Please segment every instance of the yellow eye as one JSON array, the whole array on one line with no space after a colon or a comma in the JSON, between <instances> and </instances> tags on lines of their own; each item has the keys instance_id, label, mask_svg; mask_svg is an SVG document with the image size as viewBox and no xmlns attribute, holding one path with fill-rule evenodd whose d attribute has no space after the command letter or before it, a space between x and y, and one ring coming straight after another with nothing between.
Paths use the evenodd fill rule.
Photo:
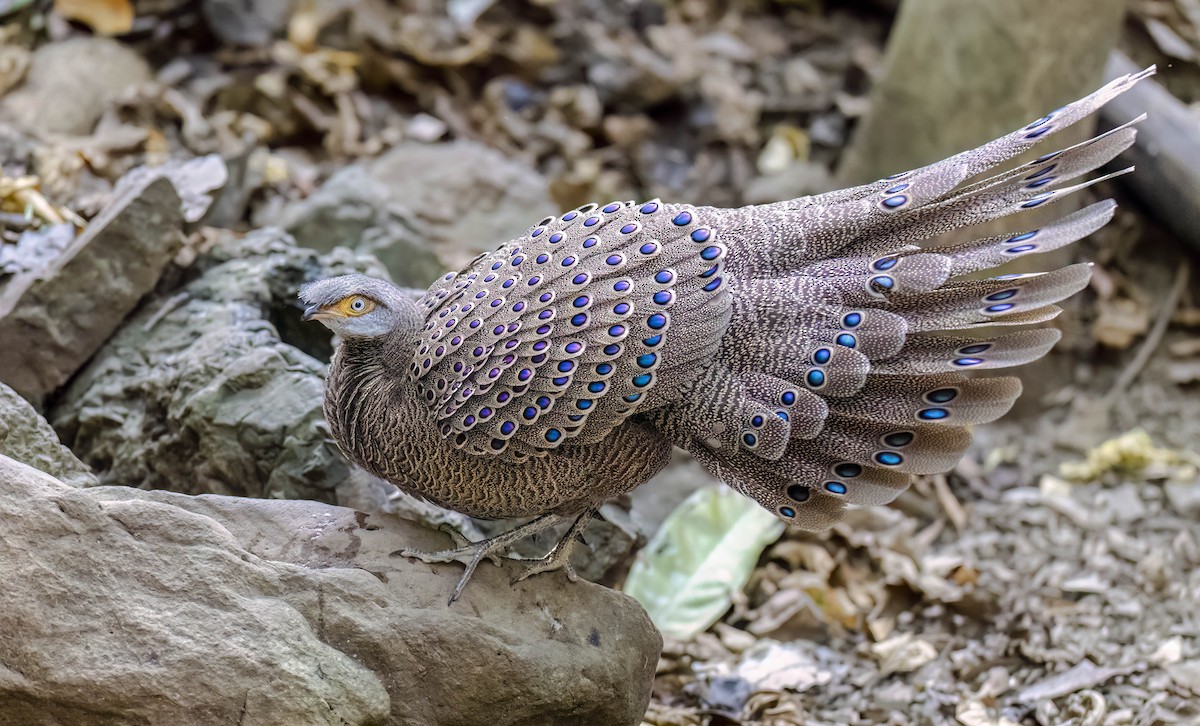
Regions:
<instances>
[{"instance_id":1,"label":"yellow eye","mask_svg":"<svg viewBox=\"0 0 1200 726\"><path fill-rule=\"evenodd\" d=\"M338 307L343 314L350 317L363 315L375 308L375 302L367 298L360 296L352 296L346 298L339 302Z\"/></svg>"}]
</instances>

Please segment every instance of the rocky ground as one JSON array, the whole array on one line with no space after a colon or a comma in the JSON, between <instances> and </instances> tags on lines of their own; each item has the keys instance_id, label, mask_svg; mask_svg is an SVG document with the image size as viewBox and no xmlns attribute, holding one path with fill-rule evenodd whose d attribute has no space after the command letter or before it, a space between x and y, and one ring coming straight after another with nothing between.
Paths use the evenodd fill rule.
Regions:
<instances>
[{"instance_id":1,"label":"rocky ground","mask_svg":"<svg viewBox=\"0 0 1200 726\"><path fill-rule=\"evenodd\" d=\"M544 577L510 590L505 573L486 564L461 603L443 606L457 565L431 567L386 557L399 543L436 537L402 520L453 524L475 537L491 527L408 500L346 462L329 439L319 400L331 343L321 327L300 325L295 292L301 281L354 270L387 276L412 288L526 228L539 217L592 200L659 197L728 206L827 191L854 123L867 109L894 3L817 3L412 1L402 5L297 1L0 3L0 380L0 570L9 586L0 603L0 723L177 723L181 714L226 723L351 723L856 724L1178 724L1200 722L1200 292L1190 251L1111 183L1098 190L1123 202L1116 221L1072 254L1097 262L1096 281L1064 317L1065 344L1027 376L1032 393L1010 418L981 430L971 453L950 476L923 478L892 507L857 512L825 535L789 532L768 548L721 621L692 639L661 641L637 603L612 589ZM656 481L606 508L578 565L586 578L620 588L633 555L680 500L710 481L685 456ZM1140 62L1171 62L1163 82L1184 101L1200 100L1200 3L1135 1L1121 46Z\"/></svg>"}]
</instances>

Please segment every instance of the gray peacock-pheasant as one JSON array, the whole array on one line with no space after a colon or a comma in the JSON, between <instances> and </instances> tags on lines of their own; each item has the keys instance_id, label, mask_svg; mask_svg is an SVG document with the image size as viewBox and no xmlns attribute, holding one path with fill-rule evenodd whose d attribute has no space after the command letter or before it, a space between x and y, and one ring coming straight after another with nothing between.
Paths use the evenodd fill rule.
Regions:
<instances>
[{"instance_id":1,"label":"gray peacock-pheasant","mask_svg":"<svg viewBox=\"0 0 1200 726\"><path fill-rule=\"evenodd\" d=\"M343 340L329 369L325 408L334 436L349 458L411 494L478 518L537 518L500 536L437 553L402 550L396 554L468 565L450 600L456 599L480 560L505 554L513 543L566 517L575 521L565 536L521 576L562 568L575 579L567 558L572 544L602 503L643 483L666 465L673 445L689 450L711 473L792 525L812 530L830 527L849 505L885 505L907 487L910 475L946 472L970 444L968 425L991 421L1007 412L1022 389L1014 377L966 377L963 372L1016 366L1042 357L1060 337L1054 329L1028 329L995 337L966 337L969 328L1042 323L1061 312L1054 304L1087 286L1091 267L1081 263L1046 273L965 280L963 276L1072 243L1102 227L1114 214L1111 199L1094 204L1039 229L937 247L935 237L1047 204L1096 182L1064 183L1103 165L1133 143L1137 119L1088 141L975 183L964 183L1086 117L1155 69L1130 75L1005 137L926 167L859 187L772 204L725 210L654 201L590 205L541 222L523 236L439 279L417 303L384 281L354 275L315 281L301 289L307 319L319 319Z\"/></svg>"}]
</instances>

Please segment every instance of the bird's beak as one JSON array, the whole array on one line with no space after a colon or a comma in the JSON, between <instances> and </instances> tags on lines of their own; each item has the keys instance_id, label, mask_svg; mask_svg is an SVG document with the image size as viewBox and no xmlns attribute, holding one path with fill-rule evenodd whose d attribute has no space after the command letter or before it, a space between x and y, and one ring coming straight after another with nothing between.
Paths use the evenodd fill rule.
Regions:
<instances>
[{"instance_id":1,"label":"bird's beak","mask_svg":"<svg viewBox=\"0 0 1200 726\"><path fill-rule=\"evenodd\" d=\"M322 309L322 307L318 305L311 305L306 308L302 316L302 321L306 321L328 319L336 317L327 310Z\"/></svg>"}]
</instances>

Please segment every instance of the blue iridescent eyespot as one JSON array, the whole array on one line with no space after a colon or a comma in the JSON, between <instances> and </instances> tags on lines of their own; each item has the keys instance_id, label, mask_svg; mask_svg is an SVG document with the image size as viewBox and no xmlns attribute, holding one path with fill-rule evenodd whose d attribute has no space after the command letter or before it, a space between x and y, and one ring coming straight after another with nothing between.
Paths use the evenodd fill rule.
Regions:
<instances>
[{"instance_id":1,"label":"blue iridescent eyespot","mask_svg":"<svg viewBox=\"0 0 1200 726\"><path fill-rule=\"evenodd\" d=\"M578 212L574 211L571 211L563 215L562 220L568 222L574 220L578 216Z\"/></svg>"},{"instance_id":2,"label":"blue iridescent eyespot","mask_svg":"<svg viewBox=\"0 0 1200 726\"><path fill-rule=\"evenodd\" d=\"M764 425L765 421L761 415L756 415L751 418L750 424L755 428L760 428Z\"/></svg>"},{"instance_id":3,"label":"blue iridescent eyespot","mask_svg":"<svg viewBox=\"0 0 1200 726\"><path fill-rule=\"evenodd\" d=\"M613 307L614 313L618 315L623 315L629 312L630 306L626 303L619 303Z\"/></svg>"},{"instance_id":4,"label":"blue iridescent eyespot","mask_svg":"<svg viewBox=\"0 0 1200 726\"><path fill-rule=\"evenodd\" d=\"M707 241L711 235L710 230L703 228L692 231L690 236L693 241L699 243Z\"/></svg>"},{"instance_id":5,"label":"blue iridescent eyespot","mask_svg":"<svg viewBox=\"0 0 1200 726\"><path fill-rule=\"evenodd\" d=\"M564 236L560 233L554 233L547 239L551 244L555 244L560 243Z\"/></svg>"},{"instance_id":6,"label":"blue iridescent eyespot","mask_svg":"<svg viewBox=\"0 0 1200 726\"><path fill-rule=\"evenodd\" d=\"M641 207L639 211L643 214L652 214L658 210L658 204L653 202L649 202Z\"/></svg>"},{"instance_id":7,"label":"blue iridescent eyespot","mask_svg":"<svg viewBox=\"0 0 1200 726\"><path fill-rule=\"evenodd\" d=\"M613 288L615 291L622 292L626 290L630 287L629 281L625 280L619 280L614 284Z\"/></svg>"},{"instance_id":8,"label":"blue iridescent eyespot","mask_svg":"<svg viewBox=\"0 0 1200 726\"><path fill-rule=\"evenodd\" d=\"M555 442L561 438L561 430L554 428L550 428L545 432L544 436L547 441L551 442Z\"/></svg>"},{"instance_id":9,"label":"blue iridescent eyespot","mask_svg":"<svg viewBox=\"0 0 1200 726\"><path fill-rule=\"evenodd\" d=\"M607 363L602 363L596 366L596 370L597 374L602 375L606 375L612 372L613 366ZM619 351L619 346L610 346L613 347L618 347L618 353ZM608 353L608 349L606 347L605 352Z\"/></svg>"},{"instance_id":10,"label":"blue iridescent eyespot","mask_svg":"<svg viewBox=\"0 0 1200 726\"><path fill-rule=\"evenodd\" d=\"M1054 114L1048 114L1027 125L1024 130L1029 131L1042 126L1050 121Z\"/></svg>"},{"instance_id":11,"label":"blue iridescent eyespot","mask_svg":"<svg viewBox=\"0 0 1200 726\"><path fill-rule=\"evenodd\" d=\"M863 470L862 466L856 463L848 462L843 462L834 466L833 470L836 475L842 478L853 478L859 476Z\"/></svg>"},{"instance_id":12,"label":"blue iridescent eyespot","mask_svg":"<svg viewBox=\"0 0 1200 726\"><path fill-rule=\"evenodd\" d=\"M587 306L590 302L589 297L580 295L573 302L573 306L578 308Z\"/></svg>"},{"instance_id":13,"label":"blue iridescent eyespot","mask_svg":"<svg viewBox=\"0 0 1200 726\"><path fill-rule=\"evenodd\" d=\"M492 438L490 442L490 446L493 450L498 451L503 450L506 444L504 440L496 438Z\"/></svg>"},{"instance_id":14,"label":"blue iridescent eyespot","mask_svg":"<svg viewBox=\"0 0 1200 726\"><path fill-rule=\"evenodd\" d=\"M914 433L910 431L896 431L888 434L882 437L883 444L893 448L902 448L911 444L915 437Z\"/></svg>"},{"instance_id":15,"label":"blue iridescent eyespot","mask_svg":"<svg viewBox=\"0 0 1200 726\"><path fill-rule=\"evenodd\" d=\"M539 254L535 259L536 263L541 264L546 263L549 259L548 255L544 254Z\"/></svg>"},{"instance_id":16,"label":"blue iridescent eyespot","mask_svg":"<svg viewBox=\"0 0 1200 726\"><path fill-rule=\"evenodd\" d=\"M861 324L863 317L861 313L857 312L852 312L843 316L842 321L843 327L848 328L854 328Z\"/></svg>"},{"instance_id":17,"label":"blue iridescent eyespot","mask_svg":"<svg viewBox=\"0 0 1200 726\"><path fill-rule=\"evenodd\" d=\"M637 358L637 363L639 367L646 368L653 366L656 361L656 354L652 353L648 353L642 355Z\"/></svg>"},{"instance_id":18,"label":"blue iridescent eyespot","mask_svg":"<svg viewBox=\"0 0 1200 726\"><path fill-rule=\"evenodd\" d=\"M654 294L653 301L657 304L662 305L666 305L672 300L673 294L669 291L663 290L665 291L660 291Z\"/></svg>"},{"instance_id":19,"label":"blue iridescent eyespot","mask_svg":"<svg viewBox=\"0 0 1200 726\"><path fill-rule=\"evenodd\" d=\"M1040 205L1050 199L1054 194L1054 192L1041 192L1019 206L1022 208L1032 208Z\"/></svg>"},{"instance_id":20,"label":"blue iridescent eyespot","mask_svg":"<svg viewBox=\"0 0 1200 726\"><path fill-rule=\"evenodd\" d=\"M785 421L790 421L790 418L787 412L783 410L776 410L775 412L776 416Z\"/></svg>"},{"instance_id":21,"label":"blue iridescent eyespot","mask_svg":"<svg viewBox=\"0 0 1200 726\"><path fill-rule=\"evenodd\" d=\"M648 373L637 375L632 380L632 382L635 387L643 387L649 384L652 379L652 374Z\"/></svg>"},{"instance_id":22,"label":"blue iridescent eyespot","mask_svg":"<svg viewBox=\"0 0 1200 726\"><path fill-rule=\"evenodd\" d=\"M984 297L984 301L990 301L995 302L1005 300L1011 298L1017 294L1018 290L1014 289L1010 289L1008 290L1004 290Z\"/></svg>"},{"instance_id":23,"label":"blue iridescent eyespot","mask_svg":"<svg viewBox=\"0 0 1200 726\"><path fill-rule=\"evenodd\" d=\"M789 390L782 393L780 399L782 404L786 406L790 406L794 404L796 400L796 392Z\"/></svg>"},{"instance_id":24,"label":"blue iridescent eyespot","mask_svg":"<svg viewBox=\"0 0 1200 726\"><path fill-rule=\"evenodd\" d=\"M632 223L624 224L620 229L620 233L626 235L631 234L637 230L638 226Z\"/></svg>"},{"instance_id":25,"label":"blue iridescent eyespot","mask_svg":"<svg viewBox=\"0 0 1200 726\"><path fill-rule=\"evenodd\" d=\"M516 426L513 422L509 421L505 421L500 428L501 432L506 435L512 433Z\"/></svg>"},{"instance_id":26,"label":"blue iridescent eyespot","mask_svg":"<svg viewBox=\"0 0 1200 726\"><path fill-rule=\"evenodd\" d=\"M978 344L969 345L958 349L957 353L965 355L974 355L985 352L992 347L992 343L980 343Z\"/></svg>"},{"instance_id":27,"label":"blue iridescent eyespot","mask_svg":"<svg viewBox=\"0 0 1200 726\"><path fill-rule=\"evenodd\" d=\"M716 273L720 268L720 264L716 264L709 268L704 272L700 273L699 277L704 278L710 277Z\"/></svg>"},{"instance_id":28,"label":"blue iridescent eyespot","mask_svg":"<svg viewBox=\"0 0 1200 726\"><path fill-rule=\"evenodd\" d=\"M567 256L562 260L561 265L564 267L568 267L574 264L576 260L573 256Z\"/></svg>"},{"instance_id":29,"label":"blue iridescent eyespot","mask_svg":"<svg viewBox=\"0 0 1200 726\"><path fill-rule=\"evenodd\" d=\"M589 217L583 222L583 226L587 227L591 227L599 223L600 219L597 217Z\"/></svg>"},{"instance_id":30,"label":"blue iridescent eyespot","mask_svg":"<svg viewBox=\"0 0 1200 726\"><path fill-rule=\"evenodd\" d=\"M828 363L831 358L831 351L827 348L819 348L814 353L812 358L815 363L821 365Z\"/></svg>"},{"instance_id":31,"label":"blue iridescent eyespot","mask_svg":"<svg viewBox=\"0 0 1200 726\"><path fill-rule=\"evenodd\" d=\"M924 395L924 399L928 402L942 404L947 403L955 399L958 394L958 390L954 388L944 388L931 391Z\"/></svg>"},{"instance_id":32,"label":"blue iridescent eyespot","mask_svg":"<svg viewBox=\"0 0 1200 726\"><path fill-rule=\"evenodd\" d=\"M629 403L635 402L641 398L641 393L635 393L623 397L623 400Z\"/></svg>"},{"instance_id":33,"label":"blue iridescent eyespot","mask_svg":"<svg viewBox=\"0 0 1200 726\"><path fill-rule=\"evenodd\" d=\"M639 249L640 253L644 255L651 255L658 251L658 245L652 242L649 242L642 245Z\"/></svg>"},{"instance_id":34,"label":"blue iridescent eyespot","mask_svg":"<svg viewBox=\"0 0 1200 726\"><path fill-rule=\"evenodd\" d=\"M718 276L711 281L702 288L708 292L713 292L721 286L723 279Z\"/></svg>"},{"instance_id":35,"label":"blue iridescent eyespot","mask_svg":"<svg viewBox=\"0 0 1200 726\"><path fill-rule=\"evenodd\" d=\"M778 509L779 514L786 518L791 518L795 517L795 512L792 508L784 506Z\"/></svg>"},{"instance_id":36,"label":"blue iridescent eyespot","mask_svg":"<svg viewBox=\"0 0 1200 726\"><path fill-rule=\"evenodd\" d=\"M1036 249L1037 246L1033 244L1014 246L1003 251L1006 253L1011 254L1016 254L1030 251Z\"/></svg>"},{"instance_id":37,"label":"blue iridescent eyespot","mask_svg":"<svg viewBox=\"0 0 1200 726\"><path fill-rule=\"evenodd\" d=\"M581 313L574 315L571 319L571 324L577 327L580 327L586 324L588 317L585 313Z\"/></svg>"},{"instance_id":38,"label":"blue iridescent eyespot","mask_svg":"<svg viewBox=\"0 0 1200 726\"><path fill-rule=\"evenodd\" d=\"M661 284L667 284L674 278L674 274L668 270L662 270L655 275L655 281Z\"/></svg>"},{"instance_id":39,"label":"blue iridescent eyespot","mask_svg":"<svg viewBox=\"0 0 1200 726\"><path fill-rule=\"evenodd\" d=\"M908 202L908 197L901 194L898 195L886 197L882 200L881 204L887 208L894 209L901 207Z\"/></svg>"},{"instance_id":40,"label":"blue iridescent eyespot","mask_svg":"<svg viewBox=\"0 0 1200 726\"><path fill-rule=\"evenodd\" d=\"M613 324L608 330L608 334L612 337L619 337L624 335L626 329L623 325L617 324Z\"/></svg>"},{"instance_id":41,"label":"blue iridescent eyespot","mask_svg":"<svg viewBox=\"0 0 1200 726\"><path fill-rule=\"evenodd\" d=\"M678 226L685 226L691 223L692 219L692 215L688 212L684 211L676 215L671 222Z\"/></svg>"},{"instance_id":42,"label":"blue iridescent eyespot","mask_svg":"<svg viewBox=\"0 0 1200 726\"><path fill-rule=\"evenodd\" d=\"M757 437L752 433L747 432L742 435L742 441L744 445L750 448L753 448L757 446Z\"/></svg>"},{"instance_id":43,"label":"blue iridescent eyespot","mask_svg":"<svg viewBox=\"0 0 1200 726\"><path fill-rule=\"evenodd\" d=\"M606 388L606 384L599 381L589 383L588 388L589 392L596 393L600 393Z\"/></svg>"},{"instance_id":44,"label":"blue iridescent eyespot","mask_svg":"<svg viewBox=\"0 0 1200 726\"><path fill-rule=\"evenodd\" d=\"M1016 306L1012 303L1001 303L999 304L993 305L986 307L984 311L988 313L1000 313L1011 309Z\"/></svg>"},{"instance_id":45,"label":"blue iridescent eyespot","mask_svg":"<svg viewBox=\"0 0 1200 726\"><path fill-rule=\"evenodd\" d=\"M722 249L716 246L708 246L700 252L702 259L709 261L713 260L720 256Z\"/></svg>"},{"instance_id":46,"label":"blue iridescent eyespot","mask_svg":"<svg viewBox=\"0 0 1200 726\"><path fill-rule=\"evenodd\" d=\"M540 396L535 402L538 407L544 410L548 408L551 404L551 399L545 396Z\"/></svg>"},{"instance_id":47,"label":"blue iridescent eyespot","mask_svg":"<svg viewBox=\"0 0 1200 726\"><path fill-rule=\"evenodd\" d=\"M789 498L797 502L804 502L808 500L811 494L809 488L800 484L792 484L787 487L786 493ZM795 516L793 512L786 516Z\"/></svg>"},{"instance_id":48,"label":"blue iridescent eyespot","mask_svg":"<svg viewBox=\"0 0 1200 726\"><path fill-rule=\"evenodd\" d=\"M894 256L881 258L872 263L871 267L878 271L883 271L892 268L898 263L899 259Z\"/></svg>"},{"instance_id":49,"label":"blue iridescent eyespot","mask_svg":"<svg viewBox=\"0 0 1200 726\"><path fill-rule=\"evenodd\" d=\"M835 342L843 347L854 348L857 342L855 336L847 333L842 333L837 336Z\"/></svg>"},{"instance_id":50,"label":"blue iridescent eyespot","mask_svg":"<svg viewBox=\"0 0 1200 726\"><path fill-rule=\"evenodd\" d=\"M928 408L918 411L917 415L919 419L933 421L945 419L949 416L949 412L945 408L935 407L933 408Z\"/></svg>"},{"instance_id":51,"label":"blue iridescent eyespot","mask_svg":"<svg viewBox=\"0 0 1200 726\"><path fill-rule=\"evenodd\" d=\"M622 347L618 344L609 344L604 347L603 351L605 355L614 356L620 353Z\"/></svg>"},{"instance_id":52,"label":"blue iridescent eyespot","mask_svg":"<svg viewBox=\"0 0 1200 726\"><path fill-rule=\"evenodd\" d=\"M552 379L552 383L556 386L565 386L570 381L570 377L556 377Z\"/></svg>"},{"instance_id":53,"label":"blue iridescent eyespot","mask_svg":"<svg viewBox=\"0 0 1200 726\"><path fill-rule=\"evenodd\" d=\"M875 454L873 458L878 463L885 466L896 466L903 463L903 457L899 453L890 451L880 451Z\"/></svg>"},{"instance_id":54,"label":"blue iridescent eyespot","mask_svg":"<svg viewBox=\"0 0 1200 726\"><path fill-rule=\"evenodd\" d=\"M1036 139L1052 130L1054 128L1051 126L1044 126L1024 135L1024 139Z\"/></svg>"},{"instance_id":55,"label":"blue iridescent eyespot","mask_svg":"<svg viewBox=\"0 0 1200 726\"><path fill-rule=\"evenodd\" d=\"M954 360L953 363L958 366L967 367L977 365L983 362L983 359L972 357L962 357Z\"/></svg>"},{"instance_id":56,"label":"blue iridescent eyespot","mask_svg":"<svg viewBox=\"0 0 1200 726\"><path fill-rule=\"evenodd\" d=\"M805 377L805 381L809 386L814 388L821 387L825 382L825 376L824 372L818 369L810 369Z\"/></svg>"},{"instance_id":57,"label":"blue iridescent eyespot","mask_svg":"<svg viewBox=\"0 0 1200 726\"><path fill-rule=\"evenodd\" d=\"M655 330L663 328L666 324L667 320L665 316L661 314L653 314L647 320L647 324L650 328Z\"/></svg>"},{"instance_id":58,"label":"blue iridescent eyespot","mask_svg":"<svg viewBox=\"0 0 1200 726\"><path fill-rule=\"evenodd\" d=\"M846 485L840 482L830 481L823 485L826 490L834 494L842 495L846 493L847 489Z\"/></svg>"},{"instance_id":59,"label":"blue iridescent eyespot","mask_svg":"<svg viewBox=\"0 0 1200 726\"><path fill-rule=\"evenodd\" d=\"M598 243L598 239L594 237L588 237L582 244L582 248L589 249Z\"/></svg>"},{"instance_id":60,"label":"blue iridescent eyespot","mask_svg":"<svg viewBox=\"0 0 1200 726\"><path fill-rule=\"evenodd\" d=\"M646 346L651 347L657 346L662 340L662 334L651 336L646 338L642 341Z\"/></svg>"},{"instance_id":61,"label":"blue iridescent eyespot","mask_svg":"<svg viewBox=\"0 0 1200 726\"><path fill-rule=\"evenodd\" d=\"M496 270L500 269L503 265L503 263L501 262L495 262L491 267L492 270Z\"/></svg>"},{"instance_id":62,"label":"blue iridescent eyespot","mask_svg":"<svg viewBox=\"0 0 1200 726\"><path fill-rule=\"evenodd\" d=\"M581 410L585 410L591 407L593 401L588 399L578 399L575 404L577 408Z\"/></svg>"},{"instance_id":63,"label":"blue iridescent eyespot","mask_svg":"<svg viewBox=\"0 0 1200 726\"><path fill-rule=\"evenodd\" d=\"M606 263L611 266L615 266L620 264L625 260L621 255L614 254L606 258Z\"/></svg>"},{"instance_id":64,"label":"blue iridescent eyespot","mask_svg":"<svg viewBox=\"0 0 1200 726\"><path fill-rule=\"evenodd\" d=\"M531 237L537 237L545 231L543 227L538 227L531 232Z\"/></svg>"},{"instance_id":65,"label":"blue iridescent eyespot","mask_svg":"<svg viewBox=\"0 0 1200 726\"><path fill-rule=\"evenodd\" d=\"M1026 180L1031 180L1036 179L1052 172L1057 166L1057 164L1052 164L1036 172L1025 177Z\"/></svg>"},{"instance_id":66,"label":"blue iridescent eyespot","mask_svg":"<svg viewBox=\"0 0 1200 726\"><path fill-rule=\"evenodd\" d=\"M579 273L572 278L572 283L577 285L581 285L586 283L589 279L589 275L586 273Z\"/></svg>"},{"instance_id":67,"label":"blue iridescent eyespot","mask_svg":"<svg viewBox=\"0 0 1200 726\"><path fill-rule=\"evenodd\" d=\"M869 286L872 291L876 293L882 294L894 288L895 282L893 278L885 275L880 275L869 278Z\"/></svg>"},{"instance_id":68,"label":"blue iridescent eyespot","mask_svg":"<svg viewBox=\"0 0 1200 726\"><path fill-rule=\"evenodd\" d=\"M1036 180L1026 185L1025 189L1035 189L1046 185L1054 181L1055 177L1052 176L1037 180Z\"/></svg>"},{"instance_id":69,"label":"blue iridescent eyespot","mask_svg":"<svg viewBox=\"0 0 1200 726\"><path fill-rule=\"evenodd\" d=\"M533 420L537 415L537 409L531 406L524 409L522 416L527 420Z\"/></svg>"},{"instance_id":70,"label":"blue iridescent eyespot","mask_svg":"<svg viewBox=\"0 0 1200 726\"><path fill-rule=\"evenodd\" d=\"M561 372L565 373L571 371L574 367L574 362L569 360L565 360L558 363L557 369Z\"/></svg>"},{"instance_id":71,"label":"blue iridescent eyespot","mask_svg":"<svg viewBox=\"0 0 1200 726\"><path fill-rule=\"evenodd\" d=\"M620 203L612 202L602 208L602 212L607 213L613 213L619 210L621 206Z\"/></svg>"},{"instance_id":72,"label":"blue iridescent eyespot","mask_svg":"<svg viewBox=\"0 0 1200 726\"><path fill-rule=\"evenodd\" d=\"M1004 244L1010 244L1016 242L1022 242L1033 238L1040 230L1033 230L1031 231L1014 236L1006 240Z\"/></svg>"}]
</instances>

